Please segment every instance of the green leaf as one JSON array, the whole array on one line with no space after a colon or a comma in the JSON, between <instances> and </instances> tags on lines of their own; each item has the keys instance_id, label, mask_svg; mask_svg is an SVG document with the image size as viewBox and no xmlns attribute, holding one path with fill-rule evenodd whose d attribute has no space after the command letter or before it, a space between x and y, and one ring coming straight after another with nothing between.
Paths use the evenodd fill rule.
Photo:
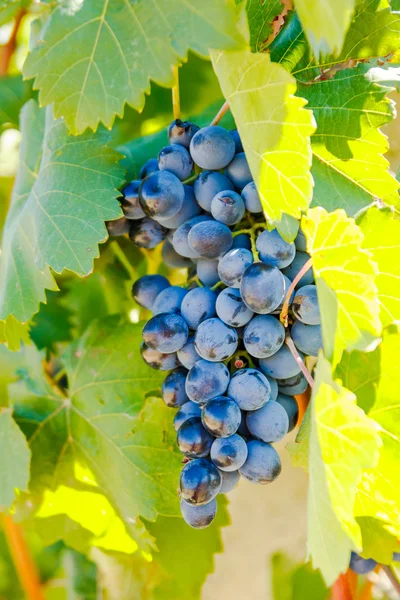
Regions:
<instances>
[{"instance_id":1,"label":"green leaf","mask_svg":"<svg viewBox=\"0 0 400 600\"><path fill-rule=\"evenodd\" d=\"M355 349L366 350L374 343L381 332L381 325L379 317L379 304L375 281L376 265L371 259L369 252L362 248L363 234L352 218L346 216L345 212L341 209L329 214L322 208L312 208L302 220L302 229L307 239L307 250L312 257L321 314L321 323L325 355L335 364L340 360L343 351Z\"/></svg>"},{"instance_id":2,"label":"green leaf","mask_svg":"<svg viewBox=\"0 0 400 600\"><path fill-rule=\"evenodd\" d=\"M14 19L17 14L21 8L21 6L26 4L26 2L21 0L3 0L2 5L0 8L0 26L6 24Z\"/></svg>"},{"instance_id":3,"label":"green leaf","mask_svg":"<svg viewBox=\"0 0 400 600\"><path fill-rule=\"evenodd\" d=\"M93 258L98 256L98 243L104 241L107 235L104 220L117 218L122 212L115 198L118 194L116 189L122 182L122 169L117 163L119 155L105 145L109 138L108 133L87 134L77 139L70 139L64 122L52 120L51 109L40 110L34 101L29 101L23 109L21 118L23 139L20 157L20 166L4 231L0 269L0 320L6 321L10 314L24 324L38 311L40 302L45 302L45 288L56 291L57 287L50 272L49 265L58 273L67 268L82 276L88 274L93 266Z\"/></svg>"},{"instance_id":4,"label":"green leaf","mask_svg":"<svg viewBox=\"0 0 400 600\"><path fill-rule=\"evenodd\" d=\"M367 249L378 266L378 272L375 280L378 290L378 296L381 308L381 316L382 324L386 326L400 319L400 215L389 208L380 208L373 206L363 213L358 220L358 224L364 235L363 248Z\"/></svg>"},{"instance_id":5,"label":"green leaf","mask_svg":"<svg viewBox=\"0 0 400 600\"><path fill-rule=\"evenodd\" d=\"M355 395L333 379L330 364L320 352L311 404L312 408L310 441L309 470L310 476L308 514L308 547L314 568L320 569L328 586L332 584L340 573L345 571L348 567L351 549L361 549L361 532L353 515L357 489L364 470L375 465L379 458L379 438L377 425L357 406Z\"/></svg>"},{"instance_id":6,"label":"green leaf","mask_svg":"<svg viewBox=\"0 0 400 600\"><path fill-rule=\"evenodd\" d=\"M266 216L278 226L283 217L283 213L299 218L302 212L308 208L312 192L312 179L309 171L311 158L310 147L310 136L314 130L312 113L304 109L305 101L294 96L296 86L294 78L281 66L271 62L268 54L254 54L244 51L234 52L213 53L213 64L221 84L222 90L229 104L241 137L252 174L257 186Z\"/></svg>"},{"instance_id":7,"label":"green leaf","mask_svg":"<svg viewBox=\"0 0 400 600\"><path fill-rule=\"evenodd\" d=\"M45 348L49 351L55 351L55 347L57 343L71 341L72 339L72 311L61 304L61 297L59 293L48 291L46 294L46 303L40 305L40 310L34 317L30 331L30 336L33 341L39 350ZM81 279L78 283L82 284Z\"/></svg>"},{"instance_id":8,"label":"green leaf","mask_svg":"<svg viewBox=\"0 0 400 600\"><path fill-rule=\"evenodd\" d=\"M0 127L4 128L8 127L19 128L19 114L25 102L31 98L32 94L32 86L29 84L23 81L22 76L16 75L17 76L1 77L0 80Z\"/></svg>"},{"instance_id":9,"label":"green leaf","mask_svg":"<svg viewBox=\"0 0 400 600\"><path fill-rule=\"evenodd\" d=\"M1 481L0 492L0 506L9 510L16 497L16 489L27 492L30 474L30 451L25 437L12 416L12 409L2 408L0 411L0 450L1 454L5 459L1 461L0 468L0 477Z\"/></svg>"},{"instance_id":10,"label":"green leaf","mask_svg":"<svg viewBox=\"0 0 400 600\"><path fill-rule=\"evenodd\" d=\"M362 534L362 557L369 558L373 557L378 563L389 564L393 561L393 552L398 550L398 542L396 536L388 531L381 520L369 517L361 517L356 519Z\"/></svg>"},{"instance_id":11,"label":"green leaf","mask_svg":"<svg viewBox=\"0 0 400 600\"><path fill-rule=\"evenodd\" d=\"M42 32L41 39L26 61L24 67L24 77L29 78L35 77L35 87L40 90L39 97L41 105L53 103L56 117L63 116L72 133L81 133L88 127L95 129L101 120L108 128L112 125L115 116L122 114L125 102L139 110L143 108L145 92L149 92L149 79L170 88L173 84L172 67L186 57L187 51L191 49L202 55L207 55L209 48L235 48L242 41L236 27L236 10L233 0L204 0L201 7L192 0L187 1L184 5L178 0L159 0L157 5L129 0L122 4L99 0L83 3L82 8L72 16L66 15L61 7L56 8Z\"/></svg>"},{"instance_id":12,"label":"green leaf","mask_svg":"<svg viewBox=\"0 0 400 600\"><path fill-rule=\"evenodd\" d=\"M297 564L284 553L276 553L271 557L272 581L272 600L311 600L326 600L329 596L329 591L324 582L319 572L312 570L310 564Z\"/></svg>"},{"instance_id":13,"label":"green leaf","mask_svg":"<svg viewBox=\"0 0 400 600\"><path fill-rule=\"evenodd\" d=\"M344 352L341 361L337 366L336 371L336 375L341 381L343 386L351 390L357 397L357 401L360 407L367 413L375 403L378 383L380 375L380 368L381 356L380 345L376 349L371 352L365 353L356 350L352 352Z\"/></svg>"},{"instance_id":14,"label":"green leaf","mask_svg":"<svg viewBox=\"0 0 400 600\"><path fill-rule=\"evenodd\" d=\"M283 6L280 0L248 0L246 6L247 16L250 33L250 45L252 52L263 52L267 46L266 42L273 31L272 25L275 18L283 12Z\"/></svg>"},{"instance_id":15,"label":"green leaf","mask_svg":"<svg viewBox=\"0 0 400 600\"><path fill-rule=\"evenodd\" d=\"M295 442L288 443L286 447L291 457L293 467L300 467L307 471L308 471L309 455L309 446L311 422L311 409L309 405L306 411L299 430L296 437Z\"/></svg>"}]
</instances>

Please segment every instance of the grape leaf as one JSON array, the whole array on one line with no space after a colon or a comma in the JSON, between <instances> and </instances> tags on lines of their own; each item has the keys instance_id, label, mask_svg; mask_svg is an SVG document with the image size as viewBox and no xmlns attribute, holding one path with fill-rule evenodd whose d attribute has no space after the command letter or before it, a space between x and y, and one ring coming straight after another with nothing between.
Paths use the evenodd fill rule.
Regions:
<instances>
[{"instance_id":1,"label":"grape leaf","mask_svg":"<svg viewBox=\"0 0 400 600\"><path fill-rule=\"evenodd\" d=\"M0 408L0 449L1 455L6 458L0 462L0 476L1 482L0 491L0 506L7 509L10 508L16 496L15 490L27 491L28 487L30 472L30 451L25 437L12 416L12 410L7 408Z\"/></svg>"},{"instance_id":2,"label":"grape leaf","mask_svg":"<svg viewBox=\"0 0 400 600\"><path fill-rule=\"evenodd\" d=\"M67 268L81 275L88 274L92 268L94 257L98 255L98 243L105 240L107 235L104 220L117 218L122 212L115 198L118 194L115 188L122 183L122 168L116 163L120 155L105 146L109 138L108 133L87 134L78 139L70 139L64 122L52 120L51 109L41 110L32 99L25 106L21 114L23 139L20 157L20 166L4 230L0 271L0 320L6 321L10 315L25 324L38 310L40 302L45 302L45 288L56 291L57 287L50 272L49 265L58 273Z\"/></svg>"},{"instance_id":3,"label":"grape leaf","mask_svg":"<svg viewBox=\"0 0 400 600\"><path fill-rule=\"evenodd\" d=\"M32 94L31 85L23 81L21 75L14 75L16 76L2 77L0 79L0 128L10 127L19 128L19 114L25 102L26 102L31 98Z\"/></svg>"},{"instance_id":4,"label":"grape leaf","mask_svg":"<svg viewBox=\"0 0 400 600\"><path fill-rule=\"evenodd\" d=\"M381 520L369 517L360 517L356 519L361 531L362 537L362 556L367 559L373 557L378 563L389 564L393 561L393 552L398 550L398 542L396 536L388 531Z\"/></svg>"},{"instance_id":5,"label":"grape leaf","mask_svg":"<svg viewBox=\"0 0 400 600\"><path fill-rule=\"evenodd\" d=\"M279 552L272 555L271 561L272 579L272 600L311 600L326 600L329 596L329 592L319 572L313 571L309 563L295 563L292 558L283 553Z\"/></svg>"},{"instance_id":6,"label":"grape leaf","mask_svg":"<svg viewBox=\"0 0 400 600\"><path fill-rule=\"evenodd\" d=\"M302 212L308 208L312 192L312 179L309 171L311 157L309 136L314 132L313 114L304 108L305 101L294 96L296 89L295 80L284 68L271 62L268 54L254 54L244 51L213 53L213 63L224 94L229 104L241 137L252 174L257 186L266 216L276 224L278 228L284 213L299 218Z\"/></svg>"},{"instance_id":7,"label":"grape leaf","mask_svg":"<svg viewBox=\"0 0 400 600\"><path fill-rule=\"evenodd\" d=\"M347 30L350 24L355 5L355 0L335 0L335 3L328 0L295 0L295 6L298 14L313 50L316 55L329 53L334 54L338 54L342 47Z\"/></svg>"},{"instance_id":8,"label":"grape leaf","mask_svg":"<svg viewBox=\"0 0 400 600\"><path fill-rule=\"evenodd\" d=\"M82 8L72 16L65 15L61 6L55 9L43 30L40 41L24 63L23 73L26 78L35 78L35 88L40 89L39 98L42 105L54 103L55 117L63 116L72 133L81 133L88 127L95 129L100 121L110 128L116 115L122 115L125 102L139 110L143 108L145 95L149 90L149 79L170 88L173 84L172 67L185 57L189 48L205 56L210 48L236 48L242 41L236 26L236 12L233 0L204 0L200 8L197 2L188 0L183 4L178 0L160 0L156 3L127 0L123 3L116 3L105 0L95 0L83 4Z\"/></svg>"},{"instance_id":9,"label":"grape leaf","mask_svg":"<svg viewBox=\"0 0 400 600\"><path fill-rule=\"evenodd\" d=\"M378 272L375 280L378 290L378 296L380 303L382 324L386 326L400 319L400 215L389 208L380 208L373 206L363 213L358 220L358 224L364 235L363 248L367 249L378 266Z\"/></svg>"},{"instance_id":10,"label":"grape leaf","mask_svg":"<svg viewBox=\"0 0 400 600\"><path fill-rule=\"evenodd\" d=\"M344 352L341 360L336 369L336 375L341 381L344 386L352 391L357 397L358 405L367 413L375 403L377 390L377 385L380 375L380 345L371 352L366 353L355 350L351 352Z\"/></svg>"},{"instance_id":11,"label":"grape leaf","mask_svg":"<svg viewBox=\"0 0 400 600\"><path fill-rule=\"evenodd\" d=\"M250 34L250 45L252 52L263 52L266 47L266 42L273 30L272 24L275 18L282 13L284 7L281 0L248 0L246 6L247 16Z\"/></svg>"},{"instance_id":12,"label":"grape leaf","mask_svg":"<svg viewBox=\"0 0 400 600\"><path fill-rule=\"evenodd\" d=\"M378 296L375 281L377 267L371 259L369 252L362 248L363 234L352 218L348 217L342 209L329 214L321 207L310 209L302 221L302 229L307 239L307 250L312 256L321 316L321 323L325 355L335 364L340 360L343 350L357 349L362 350L368 349L381 333Z\"/></svg>"},{"instance_id":13,"label":"grape leaf","mask_svg":"<svg viewBox=\"0 0 400 600\"><path fill-rule=\"evenodd\" d=\"M72 323L71 319L73 312L60 302L62 298L59 293L48 291L46 294L46 303L40 305L40 310L34 317L30 331L31 338L39 350L45 348L50 351L54 351L57 343L71 341L72 339ZM78 283L83 283L80 279Z\"/></svg>"},{"instance_id":14,"label":"grape leaf","mask_svg":"<svg viewBox=\"0 0 400 600\"><path fill-rule=\"evenodd\" d=\"M367 417L357 405L355 395L333 379L330 364L320 352L316 373L315 386L312 396L309 468L310 477L308 511L308 547L314 568L320 569L327 584L331 586L340 573L347 570L352 548L361 549L361 532L353 515L357 489L364 470L375 465L379 458L379 445L380 441L375 421Z\"/></svg>"}]
</instances>

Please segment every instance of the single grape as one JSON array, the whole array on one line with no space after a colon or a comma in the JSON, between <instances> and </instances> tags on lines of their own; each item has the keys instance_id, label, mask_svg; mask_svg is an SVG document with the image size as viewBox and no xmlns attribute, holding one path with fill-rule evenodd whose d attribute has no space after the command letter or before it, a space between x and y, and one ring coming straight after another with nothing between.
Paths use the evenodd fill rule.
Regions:
<instances>
[{"instance_id":1,"label":"single grape","mask_svg":"<svg viewBox=\"0 0 400 600\"><path fill-rule=\"evenodd\" d=\"M163 353L171 353L176 351L183 347L188 338L188 327L185 321L181 316L171 313L161 313L151 318L144 327L143 332L143 340L149 347Z\"/></svg>"},{"instance_id":2,"label":"single grape","mask_svg":"<svg viewBox=\"0 0 400 600\"><path fill-rule=\"evenodd\" d=\"M283 274L287 276L292 282L296 276L301 269L310 258L310 257L307 253L298 251L295 256L291 264L287 267L282 270ZM297 285L299 287L310 284L314 283L314 278L312 269L309 269L302 277Z\"/></svg>"},{"instance_id":3,"label":"single grape","mask_svg":"<svg viewBox=\"0 0 400 600\"><path fill-rule=\"evenodd\" d=\"M297 250L305 253L307 249L306 246L306 238L304 234L300 229L299 231L296 238L294 242Z\"/></svg>"},{"instance_id":4,"label":"single grape","mask_svg":"<svg viewBox=\"0 0 400 600\"><path fill-rule=\"evenodd\" d=\"M299 350L305 354L311 356L318 356L318 352L322 347L322 334L320 325L308 325L297 320L292 327L291 332L291 336L296 347Z\"/></svg>"},{"instance_id":5,"label":"single grape","mask_svg":"<svg viewBox=\"0 0 400 600\"><path fill-rule=\"evenodd\" d=\"M282 301L279 306L274 312L273 310L273 314L279 314L281 311L283 307L284 302L286 298L287 293L291 285L291 282L289 278L285 275L283 275L284 283L284 295ZM289 306L292 302L295 295L295 290L293 290L290 297L289 304Z\"/></svg>"},{"instance_id":6,"label":"single grape","mask_svg":"<svg viewBox=\"0 0 400 600\"><path fill-rule=\"evenodd\" d=\"M227 288L222 290L218 296L216 304L216 311L219 318L228 325L234 327L240 327L246 325L252 318L254 314L244 303L241 298L239 290L234 288Z\"/></svg>"},{"instance_id":7,"label":"single grape","mask_svg":"<svg viewBox=\"0 0 400 600\"><path fill-rule=\"evenodd\" d=\"M156 218L165 218L172 217L178 213L182 206L185 194L183 184L174 174L167 171L157 171L143 180L139 190L139 196L140 204L144 211L149 217Z\"/></svg>"},{"instance_id":8,"label":"single grape","mask_svg":"<svg viewBox=\"0 0 400 600\"><path fill-rule=\"evenodd\" d=\"M315 285L307 285L298 289L292 303L292 309L296 318L307 325L319 325L321 321L320 313L317 294L317 289Z\"/></svg>"},{"instance_id":9,"label":"single grape","mask_svg":"<svg viewBox=\"0 0 400 600\"><path fill-rule=\"evenodd\" d=\"M235 152L238 153L243 152L243 146L241 141L240 136L237 130L238 129L234 129L229 132L233 138L235 143Z\"/></svg>"},{"instance_id":10,"label":"single grape","mask_svg":"<svg viewBox=\"0 0 400 600\"><path fill-rule=\"evenodd\" d=\"M215 171L202 171L194 182L194 194L199 205L207 212L211 212L211 203L216 194L225 190L234 190L234 186L230 179L223 174Z\"/></svg>"},{"instance_id":11,"label":"single grape","mask_svg":"<svg viewBox=\"0 0 400 600\"><path fill-rule=\"evenodd\" d=\"M181 499L180 504L181 513L184 520L189 526L195 529L205 529L210 525L216 516L217 508L216 498L204 505L196 506L190 504Z\"/></svg>"},{"instance_id":12,"label":"single grape","mask_svg":"<svg viewBox=\"0 0 400 600\"><path fill-rule=\"evenodd\" d=\"M182 469L180 479L180 484L181 498L192 505L202 505L206 504L214 499L220 491L222 484L222 478L219 471L212 462L204 458L200 458L189 461Z\"/></svg>"},{"instance_id":13,"label":"single grape","mask_svg":"<svg viewBox=\"0 0 400 600\"><path fill-rule=\"evenodd\" d=\"M244 152L240 152L235 155L233 159L225 169L225 173L231 180L237 188L242 189L253 180L247 160Z\"/></svg>"},{"instance_id":14,"label":"single grape","mask_svg":"<svg viewBox=\"0 0 400 600\"><path fill-rule=\"evenodd\" d=\"M238 335L234 328L228 326L221 320L217 318L210 318L199 324L195 334L195 346L198 353L203 359L214 362L218 362L223 361L232 356L236 350L238 345Z\"/></svg>"},{"instance_id":15,"label":"single grape","mask_svg":"<svg viewBox=\"0 0 400 600\"><path fill-rule=\"evenodd\" d=\"M190 152L193 159L196 164L203 169L219 170L227 166L233 159L235 152L235 143L230 133L222 127L216 126L209 126L201 129L195 134L190 143Z\"/></svg>"},{"instance_id":16,"label":"single grape","mask_svg":"<svg viewBox=\"0 0 400 600\"><path fill-rule=\"evenodd\" d=\"M196 269L197 275L202 283L206 286L211 287L218 283L220 279L218 272L218 260L200 259L197 262Z\"/></svg>"},{"instance_id":17,"label":"single grape","mask_svg":"<svg viewBox=\"0 0 400 600\"><path fill-rule=\"evenodd\" d=\"M251 241L249 235L245 233L240 233L242 234L234 235L233 240L232 249L236 249L241 248L249 250L251 250Z\"/></svg>"},{"instance_id":18,"label":"single grape","mask_svg":"<svg viewBox=\"0 0 400 600\"><path fill-rule=\"evenodd\" d=\"M289 243L284 240L276 229L271 231L265 230L257 237L256 245L260 258L263 262L282 269L288 266L293 260L296 253L296 249L294 243Z\"/></svg>"},{"instance_id":19,"label":"single grape","mask_svg":"<svg viewBox=\"0 0 400 600\"><path fill-rule=\"evenodd\" d=\"M191 260L182 256L176 252L171 242L167 239L165 239L162 249L162 259L164 263L168 266L172 268L176 268L180 269L185 268L189 268L193 264Z\"/></svg>"},{"instance_id":20,"label":"single grape","mask_svg":"<svg viewBox=\"0 0 400 600\"><path fill-rule=\"evenodd\" d=\"M278 453L270 444L257 440L251 440L247 443L248 453L247 460L239 470L240 474L253 483L266 484L275 480L279 475L281 471L281 462Z\"/></svg>"},{"instance_id":21,"label":"single grape","mask_svg":"<svg viewBox=\"0 0 400 600\"><path fill-rule=\"evenodd\" d=\"M249 182L243 189L241 193L243 199L245 203L246 210L251 213L256 214L262 213L262 207L258 192L254 181Z\"/></svg>"},{"instance_id":22,"label":"single grape","mask_svg":"<svg viewBox=\"0 0 400 600\"><path fill-rule=\"evenodd\" d=\"M130 183L123 189L123 193L124 197L121 204L125 216L129 219L135 220L144 218L145 214L143 210L140 205L138 192L141 182L140 180L135 180Z\"/></svg>"},{"instance_id":23,"label":"single grape","mask_svg":"<svg viewBox=\"0 0 400 600\"><path fill-rule=\"evenodd\" d=\"M238 405L233 399L219 395L218 397L210 399L204 406L202 410L202 421L204 426L210 433L216 437L228 437L237 432L241 422L241 411Z\"/></svg>"},{"instance_id":24,"label":"single grape","mask_svg":"<svg viewBox=\"0 0 400 600\"><path fill-rule=\"evenodd\" d=\"M261 262L257 262L249 266L244 272L240 288L242 297L247 306L256 313L263 314L267 314L273 312L280 304L284 296L285 284L282 274L278 268Z\"/></svg>"},{"instance_id":25,"label":"single grape","mask_svg":"<svg viewBox=\"0 0 400 600\"><path fill-rule=\"evenodd\" d=\"M213 219L207 215L200 215L190 219L178 227L176 231L174 232L172 241L175 251L182 256L189 258L199 258L199 255L193 250L189 244L188 240L188 236L191 230L196 224L207 221L211 221Z\"/></svg>"},{"instance_id":26,"label":"single grape","mask_svg":"<svg viewBox=\"0 0 400 600\"><path fill-rule=\"evenodd\" d=\"M210 454L212 462L220 470L229 472L238 470L246 461L248 451L246 442L242 437L237 434L232 435L224 438L217 438L213 441Z\"/></svg>"},{"instance_id":27,"label":"single grape","mask_svg":"<svg viewBox=\"0 0 400 600\"><path fill-rule=\"evenodd\" d=\"M190 458L198 458L207 457L210 452L211 446L215 438L204 428L200 417L192 417L184 422L179 429L177 433L177 443L179 448L184 455Z\"/></svg>"},{"instance_id":28,"label":"single grape","mask_svg":"<svg viewBox=\"0 0 400 600\"><path fill-rule=\"evenodd\" d=\"M286 410L280 404L275 401L270 401L258 410L252 411L247 413L246 422L251 435L265 442L272 443L281 440L288 433L289 427L289 419Z\"/></svg>"},{"instance_id":29,"label":"single grape","mask_svg":"<svg viewBox=\"0 0 400 600\"><path fill-rule=\"evenodd\" d=\"M156 299L160 292L171 286L167 278L161 275L156 274L154 275L145 275L136 280L132 287L132 296L136 303L145 308L152 311Z\"/></svg>"},{"instance_id":30,"label":"single grape","mask_svg":"<svg viewBox=\"0 0 400 600\"><path fill-rule=\"evenodd\" d=\"M167 171L172 173L182 181L190 177L193 167L193 161L187 149L183 146L179 144L172 144L163 148L159 154L158 161L160 171Z\"/></svg>"},{"instance_id":31,"label":"single grape","mask_svg":"<svg viewBox=\"0 0 400 600\"><path fill-rule=\"evenodd\" d=\"M211 212L213 217L218 221L226 225L231 226L241 221L245 212L245 205L241 196L234 191L229 190L225 190L216 194L213 199L211 205Z\"/></svg>"},{"instance_id":32,"label":"single grape","mask_svg":"<svg viewBox=\"0 0 400 600\"><path fill-rule=\"evenodd\" d=\"M228 368L222 363L213 363L202 359L195 364L188 373L186 381L186 392L191 401L198 403L204 403L213 397L222 396L227 389L230 377Z\"/></svg>"},{"instance_id":33,"label":"single grape","mask_svg":"<svg viewBox=\"0 0 400 600\"><path fill-rule=\"evenodd\" d=\"M180 427L184 422L193 417L201 417L201 409L200 405L195 403L191 401L188 401L181 406L175 415L174 420L174 427L177 432Z\"/></svg>"},{"instance_id":34,"label":"single grape","mask_svg":"<svg viewBox=\"0 0 400 600\"><path fill-rule=\"evenodd\" d=\"M299 414L299 410L298 405L296 401L293 397L283 394L279 393L277 397L276 402L280 404L285 410L287 414L289 421L289 427L288 432L290 432L296 427L298 420Z\"/></svg>"},{"instance_id":35,"label":"single grape","mask_svg":"<svg viewBox=\"0 0 400 600\"><path fill-rule=\"evenodd\" d=\"M350 564L349 566L352 571L360 575L366 574L374 570L377 565L376 561L372 559L365 559L360 556L355 552L351 552Z\"/></svg>"},{"instance_id":36,"label":"single grape","mask_svg":"<svg viewBox=\"0 0 400 600\"><path fill-rule=\"evenodd\" d=\"M280 379L278 380L278 384L279 392L285 394L289 396L293 396L301 394L305 392L308 387L308 383L307 380L302 372L301 372L296 375L292 377Z\"/></svg>"},{"instance_id":37,"label":"single grape","mask_svg":"<svg viewBox=\"0 0 400 600\"><path fill-rule=\"evenodd\" d=\"M193 190L192 186L184 185L184 190L185 196L181 208L176 215L166 218L157 217L157 221L162 225L168 229L176 229L189 220L201 214L201 210L194 196Z\"/></svg>"},{"instance_id":38,"label":"single grape","mask_svg":"<svg viewBox=\"0 0 400 600\"><path fill-rule=\"evenodd\" d=\"M285 330L283 326L276 317L269 315L256 315L245 328L244 337L244 344L246 349L250 355L256 358L265 358L274 354L280 349L284 342L285 338ZM217 314L218 312L218 304L217 306Z\"/></svg>"},{"instance_id":39,"label":"single grape","mask_svg":"<svg viewBox=\"0 0 400 600\"><path fill-rule=\"evenodd\" d=\"M253 262L253 256L250 250L243 248L239 248L235 249L232 249L228 252L219 260L218 271L221 281L230 287L236 288L240 288L240 286L244 272Z\"/></svg>"},{"instance_id":40,"label":"single grape","mask_svg":"<svg viewBox=\"0 0 400 600\"><path fill-rule=\"evenodd\" d=\"M201 359L200 355L196 352L194 341L194 336L189 336L188 340L184 346L177 352L179 360L185 368L190 370L195 363Z\"/></svg>"},{"instance_id":41,"label":"single grape","mask_svg":"<svg viewBox=\"0 0 400 600\"><path fill-rule=\"evenodd\" d=\"M184 298L189 291L179 286L170 286L162 291L157 297L154 303L153 308L153 314L156 315L162 313L173 313L180 314L181 305Z\"/></svg>"},{"instance_id":42,"label":"single grape","mask_svg":"<svg viewBox=\"0 0 400 600\"><path fill-rule=\"evenodd\" d=\"M240 478L240 474L238 470L236 471L220 471L222 479L222 485L219 493L224 494L228 493L235 488Z\"/></svg>"},{"instance_id":43,"label":"single grape","mask_svg":"<svg viewBox=\"0 0 400 600\"><path fill-rule=\"evenodd\" d=\"M236 401L241 409L247 411L257 410L269 401L271 396L271 388L269 383L265 376L259 370L252 368L245 368L237 371L233 374L228 387L228 396Z\"/></svg>"},{"instance_id":44,"label":"single grape","mask_svg":"<svg viewBox=\"0 0 400 600\"><path fill-rule=\"evenodd\" d=\"M179 144L185 147L185 148L189 148L191 139L194 135L200 128L193 123L186 121L182 121L179 119L175 119L171 124L168 129L168 137L171 144Z\"/></svg>"},{"instance_id":45,"label":"single grape","mask_svg":"<svg viewBox=\"0 0 400 600\"><path fill-rule=\"evenodd\" d=\"M187 370L181 367L169 374L165 379L162 385L162 397L166 405L173 408L178 408L190 400L186 395L185 386Z\"/></svg>"},{"instance_id":46,"label":"single grape","mask_svg":"<svg viewBox=\"0 0 400 600\"><path fill-rule=\"evenodd\" d=\"M270 385L271 389L271 395L270 400L274 402L277 398L278 394L278 384L277 380L272 377L269 376L264 374Z\"/></svg>"},{"instance_id":47,"label":"single grape","mask_svg":"<svg viewBox=\"0 0 400 600\"><path fill-rule=\"evenodd\" d=\"M225 224L212 220L198 223L191 228L188 235L189 244L193 251L201 258L216 259L224 255L232 247L232 234L229 228Z\"/></svg>"},{"instance_id":48,"label":"single grape","mask_svg":"<svg viewBox=\"0 0 400 600\"><path fill-rule=\"evenodd\" d=\"M120 218L112 221L109 221L106 223L108 234L113 237L116 236L121 236L129 233L132 223L130 220L125 217Z\"/></svg>"},{"instance_id":49,"label":"single grape","mask_svg":"<svg viewBox=\"0 0 400 600\"><path fill-rule=\"evenodd\" d=\"M143 248L150 249L154 248L160 244L164 239L167 231L161 225L151 218L144 218L136 221L131 221L131 226L129 232L129 236L136 246Z\"/></svg>"},{"instance_id":50,"label":"single grape","mask_svg":"<svg viewBox=\"0 0 400 600\"><path fill-rule=\"evenodd\" d=\"M214 317L216 314L216 304L217 296L211 289L204 287L191 289L183 300L181 307L181 313L190 328L196 330L201 322L207 319Z\"/></svg>"},{"instance_id":51,"label":"single grape","mask_svg":"<svg viewBox=\"0 0 400 600\"><path fill-rule=\"evenodd\" d=\"M143 342L142 343L140 349L141 354L143 359L149 367L157 370L164 371L169 371L178 367L179 365L179 361L176 353L164 354L150 348Z\"/></svg>"},{"instance_id":52,"label":"single grape","mask_svg":"<svg viewBox=\"0 0 400 600\"><path fill-rule=\"evenodd\" d=\"M139 175L141 179L144 179L154 173L158 171L159 171L158 160L157 158L152 158L147 161L142 167Z\"/></svg>"},{"instance_id":53,"label":"single grape","mask_svg":"<svg viewBox=\"0 0 400 600\"><path fill-rule=\"evenodd\" d=\"M393 561L400 562L400 552L393 552Z\"/></svg>"},{"instance_id":54,"label":"single grape","mask_svg":"<svg viewBox=\"0 0 400 600\"><path fill-rule=\"evenodd\" d=\"M285 343L274 355L266 358L260 359L259 364L261 369L265 374L278 379L285 379L297 375L301 370L299 366L288 347ZM302 359L304 356L300 353L299 353Z\"/></svg>"}]
</instances>

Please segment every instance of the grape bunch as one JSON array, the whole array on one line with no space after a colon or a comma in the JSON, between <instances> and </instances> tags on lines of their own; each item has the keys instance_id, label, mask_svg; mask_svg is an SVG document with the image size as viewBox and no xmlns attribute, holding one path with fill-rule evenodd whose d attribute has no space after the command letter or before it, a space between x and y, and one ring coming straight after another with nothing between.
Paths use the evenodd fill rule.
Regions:
<instances>
[{"instance_id":1,"label":"grape bunch","mask_svg":"<svg viewBox=\"0 0 400 600\"><path fill-rule=\"evenodd\" d=\"M124 191L123 210L131 224L128 235L139 246L151 248L164 240L162 252L166 264L172 267L189 267L186 287L172 285L163 275L144 275L133 284L132 295L136 302L154 313L143 329L142 358L153 368L168 372L162 387L162 397L167 406L177 409L174 419L178 445L185 458L180 480L181 513L186 522L194 528L206 528L216 516L216 495L231 491L241 476L254 483L266 484L277 478L281 470L280 458L273 445L294 428L298 419L298 406L294 396L307 390L307 380L286 340L290 335L299 356L316 356L321 345L320 315L312 271L305 272L291 296L289 325L286 329L278 318L292 281L308 260L304 236L300 233L293 244L285 241L276 229L268 230L257 191L237 132L214 125L200 129L191 123L176 121L169 128L170 144L160 152L158 161L152 159L142 169L142 180L132 182ZM191 177L191 185L181 183Z\"/></svg>"}]
</instances>

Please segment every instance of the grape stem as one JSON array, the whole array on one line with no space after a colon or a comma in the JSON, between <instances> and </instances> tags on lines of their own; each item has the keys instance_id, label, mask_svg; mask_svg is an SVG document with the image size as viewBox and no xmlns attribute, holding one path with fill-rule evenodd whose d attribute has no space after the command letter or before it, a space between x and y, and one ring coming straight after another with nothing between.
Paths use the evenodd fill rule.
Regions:
<instances>
[{"instance_id":1,"label":"grape stem","mask_svg":"<svg viewBox=\"0 0 400 600\"><path fill-rule=\"evenodd\" d=\"M218 124L229 109L229 105L228 101L225 101L225 102L218 112L217 114L211 122L210 125L213 126L218 125Z\"/></svg>"},{"instance_id":2,"label":"grape stem","mask_svg":"<svg viewBox=\"0 0 400 600\"><path fill-rule=\"evenodd\" d=\"M198 175L198 173L195 173L181 183L183 183L185 185L189 184L193 182L197 179Z\"/></svg>"},{"instance_id":3,"label":"grape stem","mask_svg":"<svg viewBox=\"0 0 400 600\"><path fill-rule=\"evenodd\" d=\"M0 76L6 76L8 72L10 61L15 51L17 44L17 36L22 20L25 15L27 11L25 9L21 9L16 16L13 28L11 32L10 37L7 43L3 46L1 50L0 61Z\"/></svg>"},{"instance_id":4,"label":"grape stem","mask_svg":"<svg viewBox=\"0 0 400 600\"><path fill-rule=\"evenodd\" d=\"M308 271L312 266L312 258L310 258L303 266L297 274L290 285L285 297L282 309L280 315L280 320L284 327L288 327L288 312L290 301L291 296L296 286L301 279Z\"/></svg>"},{"instance_id":5,"label":"grape stem","mask_svg":"<svg viewBox=\"0 0 400 600\"><path fill-rule=\"evenodd\" d=\"M301 370L305 377L311 388L314 388L314 380L304 363L298 352L290 335L286 335L285 342L292 354Z\"/></svg>"},{"instance_id":6,"label":"grape stem","mask_svg":"<svg viewBox=\"0 0 400 600\"><path fill-rule=\"evenodd\" d=\"M199 287L204 287L204 286L197 275L187 280L188 281L184 284L186 288L190 286L192 283L196 283Z\"/></svg>"},{"instance_id":7,"label":"grape stem","mask_svg":"<svg viewBox=\"0 0 400 600\"><path fill-rule=\"evenodd\" d=\"M173 115L175 120L180 118L180 112L181 114L180 105L180 99L179 76L179 66L173 66L172 68L173 74L174 84L172 88L172 95Z\"/></svg>"},{"instance_id":8,"label":"grape stem","mask_svg":"<svg viewBox=\"0 0 400 600\"><path fill-rule=\"evenodd\" d=\"M214 291L220 287L224 285L225 284L221 281L220 281L215 284L215 285L210 288L212 292L213 291Z\"/></svg>"},{"instance_id":9,"label":"grape stem","mask_svg":"<svg viewBox=\"0 0 400 600\"><path fill-rule=\"evenodd\" d=\"M382 568L385 573L398 596L400 599L400 583L396 576L392 567L388 565L382 565Z\"/></svg>"}]
</instances>

